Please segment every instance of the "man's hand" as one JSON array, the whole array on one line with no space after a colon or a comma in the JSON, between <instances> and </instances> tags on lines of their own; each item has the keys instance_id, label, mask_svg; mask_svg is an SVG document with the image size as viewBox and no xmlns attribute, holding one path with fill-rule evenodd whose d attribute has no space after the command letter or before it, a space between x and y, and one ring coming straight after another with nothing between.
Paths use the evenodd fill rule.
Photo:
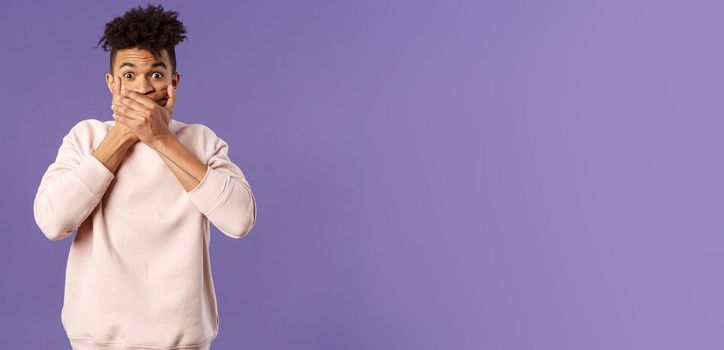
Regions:
<instances>
[{"instance_id":1,"label":"man's hand","mask_svg":"<svg viewBox=\"0 0 724 350\"><path fill-rule=\"evenodd\" d=\"M115 112L120 100L122 88L122 84L121 77L114 76L113 87L113 92L111 109L114 111L114 119L116 119ZM111 129L119 129L120 133L132 141L132 144L140 140L136 135L134 131L129 127L124 124L120 123L116 120L115 126Z\"/></svg>"},{"instance_id":2,"label":"man's hand","mask_svg":"<svg viewBox=\"0 0 724 350\"><path fill-rule=\"evenodd\" d=\"M114 105L114 118L118 124L122 124L131 129L139 140L147 145L151 146L161 138L171 134L168 127L174 108L176 99L175 90L172 85L168 85L166 90L156 93L148 95L143 95L135 92L122 89L118 98L118 103ZM168 98L164 105L161 105L167 96ZM116 89L121 88L119 83Z\"/></svg>"}]
</instances>

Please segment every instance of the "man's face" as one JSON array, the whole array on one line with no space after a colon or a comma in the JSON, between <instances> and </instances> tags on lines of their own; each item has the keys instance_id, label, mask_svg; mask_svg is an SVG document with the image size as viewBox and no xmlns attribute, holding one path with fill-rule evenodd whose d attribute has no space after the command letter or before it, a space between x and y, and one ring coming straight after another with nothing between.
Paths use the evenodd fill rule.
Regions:
<instances>
[{"instance_id":1,"label":"man's face","mask_svg":"<svg viewBox=\"0 0 724 350\"><path fill-rule=\"evenodd\" d=\"M176 88L180 80L180 74L177 72L171 76L171 63L166 49L161 50L161 57L156 58L147 50L135 48L118 50L113 64L113 74L106 74L106 81L110 91L113 92L113 75L121 78L123 88L129 91L134 91L148 96L157 102L160 106L165 106L169 96L164 92L170 84Z\"/></svg>"}]
</instances>

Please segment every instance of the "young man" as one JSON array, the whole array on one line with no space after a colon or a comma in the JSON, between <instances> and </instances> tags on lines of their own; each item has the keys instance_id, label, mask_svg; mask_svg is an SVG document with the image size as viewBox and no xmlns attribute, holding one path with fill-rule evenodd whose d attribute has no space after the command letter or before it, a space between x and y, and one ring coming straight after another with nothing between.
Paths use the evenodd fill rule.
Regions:
<instances>
[{"instance_id":1,"label":"young man","mask_svg":"<svg viewBox=\"0 0 724 350\"><path fill-rule=\"evenodd\" d=\"M218 313L209 257L210 223L230 238L243 238L256 223L256 202L248 182L239 167L229 159L227 143L203 124L188 124L172 119L180 75L176 70L175 46L184 39L185 27L177 18L178 13L150 5L145 9L136 7L107 23L101 41L106 52L110 46L111 66L105 80L112 95L113 121L90 119L79 121L64 138L56 158L42 177L34 203L34 215L37 225L49 240L59 240L68 237L76 230L67 261L64 302L60 318L73 349L209 349L218 332Z\"/></svg>"}]
</instances>

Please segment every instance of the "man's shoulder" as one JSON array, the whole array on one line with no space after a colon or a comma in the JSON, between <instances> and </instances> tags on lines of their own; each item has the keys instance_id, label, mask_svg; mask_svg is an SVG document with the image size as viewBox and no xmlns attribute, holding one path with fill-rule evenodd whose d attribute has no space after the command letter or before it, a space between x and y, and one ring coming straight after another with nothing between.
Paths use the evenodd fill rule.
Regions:
<instances>
[{"instance_id":1,"label":"man's shoulder","mask_svg":"<svg viewBox=\"0 0 724 350\"><path fill-rule=\"evenodd\" d=\"M66 137L70 137L79 140L91 140L97 137L105 135L112 126L112 121L103 121L93 118L89 118L78 121L74 124L67 133Z\"/></svg>"},{"instance_id":2,"label":"man's shoulder","mask_svg":"<svg viewBox=\"0 0 724 350\"><path fill-rule=\"evenodd\" d=\"M201 123L188 123L175 119L171 119L171 123L177 125L178 129L185 128L190 128L196 130L201 130L210 129L209 127Z\"/></svg>"},{"instance_id":3,"label":"man's shoulder","mask_svg":"<svg viewBox=\"0 0 724 350\"><path fill-rule=\"evenodd\" d=\"M102 121L98 119L90 118L84 119L79 121L71 127L71 131L82 132L86 132L91 131L95 129L106 129L112 125L112 121Z\"/></svg>"},{"instance_id":4,"label":"man's shoulder","mask_svg":"<svg viewBox=\"0 0 724 350\"><path fill-rule=\"evenodd\" d=\"M218 136L213 129L208 126L201 123L187 123L177 120L172 119L171 124L175 133L180 133L192 135L197 138L200 137L203 139L214 139L218 138Z\"/></svg>"}]
</instances>

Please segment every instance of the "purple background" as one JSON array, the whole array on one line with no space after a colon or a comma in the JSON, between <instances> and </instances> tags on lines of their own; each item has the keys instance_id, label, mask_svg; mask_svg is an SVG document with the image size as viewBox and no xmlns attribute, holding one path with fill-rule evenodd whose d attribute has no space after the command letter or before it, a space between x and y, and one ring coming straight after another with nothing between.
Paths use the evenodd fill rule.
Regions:
<instances>
[{"instance_id":1,"label":"purple background","mask_svg":"<svg viewBox=\"0 0 724 350\"><path fill-rule=\"evenodd\" d=\"M213 227L211 250L221 329L212 349L719 349L724 346L724 231L722 107L724 5L715 1L434 1L268 1L164 2L187 24L189 40L176 47L181 80L174 119L207 124L230 143L230 157L244 170L258 201L258 222L247 238L232 241ZM72 3L4 1L0 10L2 150L3 154L3 243L0 247L0 349L70 349L60 321L66 259L71 240L48 241L34 223L32 207L39 181L72 124L87 118L111 120L110 96L104 82L109 54L94 48L106 22L141 2L76 1Z\"/></svg>"}]
</instances>

